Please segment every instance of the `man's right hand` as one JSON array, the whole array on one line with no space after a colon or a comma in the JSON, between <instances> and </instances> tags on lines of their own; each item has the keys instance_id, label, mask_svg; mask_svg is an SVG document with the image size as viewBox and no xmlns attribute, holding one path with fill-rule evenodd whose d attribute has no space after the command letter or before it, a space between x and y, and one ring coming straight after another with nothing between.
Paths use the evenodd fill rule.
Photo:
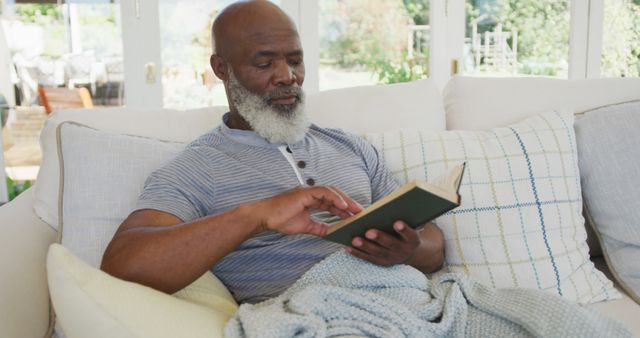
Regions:
<instances>
[{"instance_id":1,"label":"man's right hand","mask_svg":"<svg viewBox=\"0 0 640 338\"><path fill-rule=\"evenodd\" d=\"M308 209L315 209L327 211L344 219L362 211L362 206L357 202L353 200L336 188L325 186L297 188L276 196L249 205L253 213L259 217L257 232L269 230L287 234L306 233L323 237L327 233L328 224L314 221Z\"/></svg>"}]
</instances>

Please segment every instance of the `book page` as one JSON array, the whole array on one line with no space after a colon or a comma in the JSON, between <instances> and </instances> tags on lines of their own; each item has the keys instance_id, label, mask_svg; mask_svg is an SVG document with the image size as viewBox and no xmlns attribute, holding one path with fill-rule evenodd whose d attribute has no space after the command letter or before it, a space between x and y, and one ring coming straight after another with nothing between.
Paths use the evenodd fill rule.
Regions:
<instances>
[{"instance_id":1,"label":"book page","mask_svg":"<svg viewBox=\"0 0 640 338\"><path fill-rule=\"evenodd\" d=\"M428 183L449 192L453 192L457 193L461 182L464 170L466 166L466 162L455 167L450 171L440 176L434 180L430 180Z\"/></svg>"}]
</instances>

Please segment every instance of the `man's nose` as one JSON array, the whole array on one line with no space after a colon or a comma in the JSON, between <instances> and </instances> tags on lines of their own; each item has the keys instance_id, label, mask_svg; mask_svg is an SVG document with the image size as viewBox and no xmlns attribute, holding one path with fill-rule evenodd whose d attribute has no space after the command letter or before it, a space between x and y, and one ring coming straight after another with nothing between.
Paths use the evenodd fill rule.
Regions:
<instances>
[{"instance_id":1,"label":"man's nose","mask_svg":"<svg viewBox=\"0 0 640 338\"><path fill-rule=\"evenodd\" d=\"M293 68L285 61L277 62L275 66L274 73L272 77L272 84L276 86L281 85L292 85L296 80L296 75Z\"/></svg>"}]
</instances>

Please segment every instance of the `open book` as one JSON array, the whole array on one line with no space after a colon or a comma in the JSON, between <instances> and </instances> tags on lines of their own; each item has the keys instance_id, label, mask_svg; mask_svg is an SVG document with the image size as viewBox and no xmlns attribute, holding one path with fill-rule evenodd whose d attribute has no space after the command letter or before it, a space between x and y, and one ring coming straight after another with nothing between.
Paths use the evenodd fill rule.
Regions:
<instances>
[{"instance_id":1,"label":"open book","mask_svg":"<svg viewBox=\"0 0 640 338\"><path fill-rule=\"evenodd\" d=\"M372 204L359 213L335 224L330 227L327 234L324 238L334 242L350 246L353 238L357 236L363 237L367 230L373 228L392 234L397 234L393 228L393 223L398 220L402 220L414 229L460 205L460 197L458 193L466 165L466 163L462 163L454 168L447 174L440 179L430 183L419 180L409 182L390 194Z\"/></svg>"}]
</instances>

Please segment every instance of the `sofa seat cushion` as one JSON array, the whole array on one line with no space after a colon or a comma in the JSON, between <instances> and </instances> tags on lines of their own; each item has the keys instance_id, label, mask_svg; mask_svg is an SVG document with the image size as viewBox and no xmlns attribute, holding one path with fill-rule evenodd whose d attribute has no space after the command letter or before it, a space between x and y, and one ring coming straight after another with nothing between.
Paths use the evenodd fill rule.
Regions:
<instances>
[{"instance_id":1,"label":"sofa seat cushion","mask_svg":"<svg viewBox=\"0 0 640 338\"><path fill-rule=\"evenodd\" d=\"M60 326L67 338L104 337L134 338L151 337L223 337L224 325L237 309L237 305L229 296L226 289L222 288L219 294L211 293L208 299L214 299L211 306L202 305L137 284L120 280L90 266L70 253L67 249L57 244L51 244L47 259L48 280L52 301Z\"/></svg>"},{"instance_id":2,"label":"sofa seat cushion","mask_svg":"<svg viewBox=\"0 0 640 338\"><path fill-rule=\"evenodd\" d=\"M368 139L376 146L387 164L402 184L414 179L433 180L446 173L452 167L466 161L467 165L460 189L461 206L436 219L445 236L445 264L451 271L462 272L491 287L524 287L542 289L582 303L589 303L620 297L609 280L594 268L588 257L585 229L583 225L581 193L573 127L573 115L550 112L533 116L517 124L485 131L401 132L390 132L368 135Z\"/></svg>"},{"instance_id":3,"label":"sofa seat cushion","mask_svg":"<svg viewBox=\"0 0 640 338\"><path fill-rule=\"evenodd\" d=\"M638 304L626 294L619 284L615 283L615 287L619 290L622 295L620 299L595 303L588 306L603 314L624 324L631 332L636 337L640 337L640 321L637 319L640 318L640 304ZM604 257L591 258L596 268L603 272L610 279L615 280L613 277Z\"/></svg>"},{"instance_id":4,"label":"sofa seat cushion","mask_svg":"<svg viewBox=\"0 0 640 338\"><path fill-rule=\"evenodd\" d=\"M579 162L585 203L592 225L598 235L602 249L614 277L633 299L640 304L640 191L637 186L640 176L640 116L640 101L616 105L587 112L576 123L576 133L580 158Z\"/></svg>"}]
</instances>

